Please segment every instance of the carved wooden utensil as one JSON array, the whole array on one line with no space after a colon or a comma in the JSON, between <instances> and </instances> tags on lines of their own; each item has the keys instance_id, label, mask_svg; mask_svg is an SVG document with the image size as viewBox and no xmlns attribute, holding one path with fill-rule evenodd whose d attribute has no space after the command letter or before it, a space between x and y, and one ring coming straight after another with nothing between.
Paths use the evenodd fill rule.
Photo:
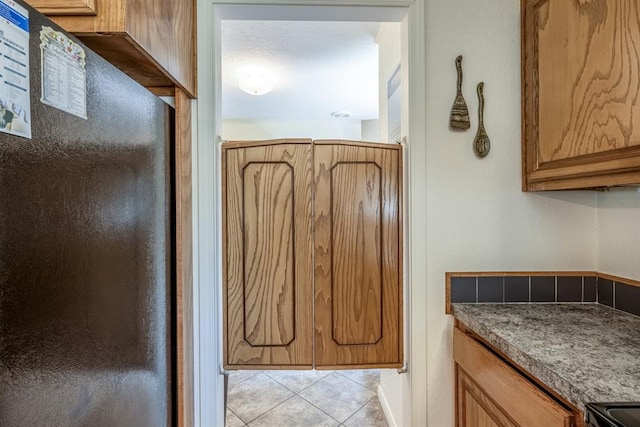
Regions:
<instances>
[{"instance_id":1,"label":"carved wooden utensil","mask_svg":"<svg viewBox=\"0 0 640 427\"><path fill-rule=\"evenodd\" d=\"M460 55L456 58L457 80L457 94L450 115L450 128L454 130L466 130L470 128L469 112L466 103L462 94L462 81L463 77L462 68L462 55Z\"/></svg>"},{"instance_id":2,"label":"carved wooden utensil","mask_svg":"<svg viewBox=\"0 0 640 427\"><path fill-rule=\"evenodd\" d=\"M475 152L479 158L484 158L489 153L490 149L490 141L484 127L483 115L484 109L484 98L483 91L484 83L480 82L477 87L477 91L479 99L479 125L477 133L473 143Z\"/></svg>"}]
</instances>

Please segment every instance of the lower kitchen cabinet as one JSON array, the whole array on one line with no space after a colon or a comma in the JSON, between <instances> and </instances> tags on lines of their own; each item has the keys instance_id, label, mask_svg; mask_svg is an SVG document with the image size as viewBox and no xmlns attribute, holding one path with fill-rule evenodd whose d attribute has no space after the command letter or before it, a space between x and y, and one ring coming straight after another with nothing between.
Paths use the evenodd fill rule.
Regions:
<instances>
[{"instance_id":1,"label":"lower kitchen cabinet","mask_svg":"<svg viewBox=\"0 0 640 427\"><path fill-rule=\"evenodd\" d=\"M560 427L583 426L582 414L561 403L502 358L498 356L486 345L456 326L453 337L456 384L456 427L493 427L532 426Z\"/></svg>"},{"instance_id":2,"label":"lower kitchen cabinet","mask_svg":"<svg viewBox=\"0 0 640 427\"><path fill-rule=\"evenodd\" d=\"M341 141L313 141L308 138L269 141L229 142L223 144L223 224L224 366L233 369L321 369L399 367L403 366L402 301L402 228L401 215L402 151L399 145Z\"/></svg>"}]
</instances>

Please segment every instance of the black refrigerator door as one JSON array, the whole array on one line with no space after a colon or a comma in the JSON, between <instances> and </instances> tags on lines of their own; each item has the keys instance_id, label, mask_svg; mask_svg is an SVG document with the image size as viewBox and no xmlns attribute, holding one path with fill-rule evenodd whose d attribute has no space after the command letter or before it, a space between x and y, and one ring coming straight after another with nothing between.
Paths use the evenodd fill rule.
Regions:
<instances>
[{"instance_id":1,"label":"black refrigerator door","mask_svg":"<svg viewBox=\"0 0 640 427\"><path fill-rule=\"evenodd\" d=\"M27 5L30 15L30 53L32 140L0 133L0 426L164 426L172 424L171 280L170 139L169 107L86 47L87 97L87 120L80 118L41 103L40 31L43 25L61 29Z\"/></svg>"}]
</instances>

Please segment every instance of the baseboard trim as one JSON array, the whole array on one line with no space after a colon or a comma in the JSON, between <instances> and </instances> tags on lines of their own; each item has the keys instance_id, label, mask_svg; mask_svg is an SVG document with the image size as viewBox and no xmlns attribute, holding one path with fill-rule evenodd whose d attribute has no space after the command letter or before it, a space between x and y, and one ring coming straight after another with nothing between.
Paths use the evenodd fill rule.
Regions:
<instances>
[{"instance_id":1,"label":"baseboard trim","mask_svg":"<svg viewBox=\"0 0 640 427\"><path fill-rule=\"evenodd\" d=\"M389 427L397 427L397 423L396 423L390 408L387 400L384 394L382 387L378 384L377 391L378 398L382 408Z\"/></svg>"}]
</instances>

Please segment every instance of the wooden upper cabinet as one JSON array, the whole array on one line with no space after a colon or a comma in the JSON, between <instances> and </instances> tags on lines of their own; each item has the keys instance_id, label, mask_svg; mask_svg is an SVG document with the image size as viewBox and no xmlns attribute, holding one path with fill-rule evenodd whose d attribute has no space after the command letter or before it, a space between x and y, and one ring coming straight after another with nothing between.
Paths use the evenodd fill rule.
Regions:
<instances>
[{"instance_id":1,"label":"wooden upper cabinet","mask_svg":"<svg viewBox=\"0 0 640 427\"><path fill-rule=\"evenodd\" d=\"M640 183L640 2L636 0L522 0L523 72L523 189L527 191L589 188Z\"/></svg>"},{"instance_id":2,"label":"wooden upper cabinet","mask_svg":"<svg viewBox=\"0 0 640 427\"><path fill-rule=\"evenodd\" d=\"M65 30L73 34L90 48L98 53L144 86L150 88L163 88L180 87L191 97L196 97L196 79L195 66L196 54L195 31L195 0L25 0L31 5L47 15Z\"/></svg>"},{"instance_id":3,"label":"wooden upper cabinet","mask_svg":"<svg viewBox=\"0 0 640 427\"><path fill-rule=\"evenodd\" d=\"M246 145L225 144L223 151L223 215L224 243L223 272L225 308L225 366L232 367L288 366L312 368L312 247L311 140L282 140Z\"/></svg>"},{"instance_id":4,"label":"wooden upper cabinet","mask_svg":"<svg viewBox=\"0 0 640 427\"><path fill-rule=\"evenodd\" d=\"M403 363L402 309L401 216L401 146L393 144L371 144L343 141L314 141L314 152L315 329L315 345L316 367L332 368L351 367L401 367Z\"/></svg>"}]
</instances>

